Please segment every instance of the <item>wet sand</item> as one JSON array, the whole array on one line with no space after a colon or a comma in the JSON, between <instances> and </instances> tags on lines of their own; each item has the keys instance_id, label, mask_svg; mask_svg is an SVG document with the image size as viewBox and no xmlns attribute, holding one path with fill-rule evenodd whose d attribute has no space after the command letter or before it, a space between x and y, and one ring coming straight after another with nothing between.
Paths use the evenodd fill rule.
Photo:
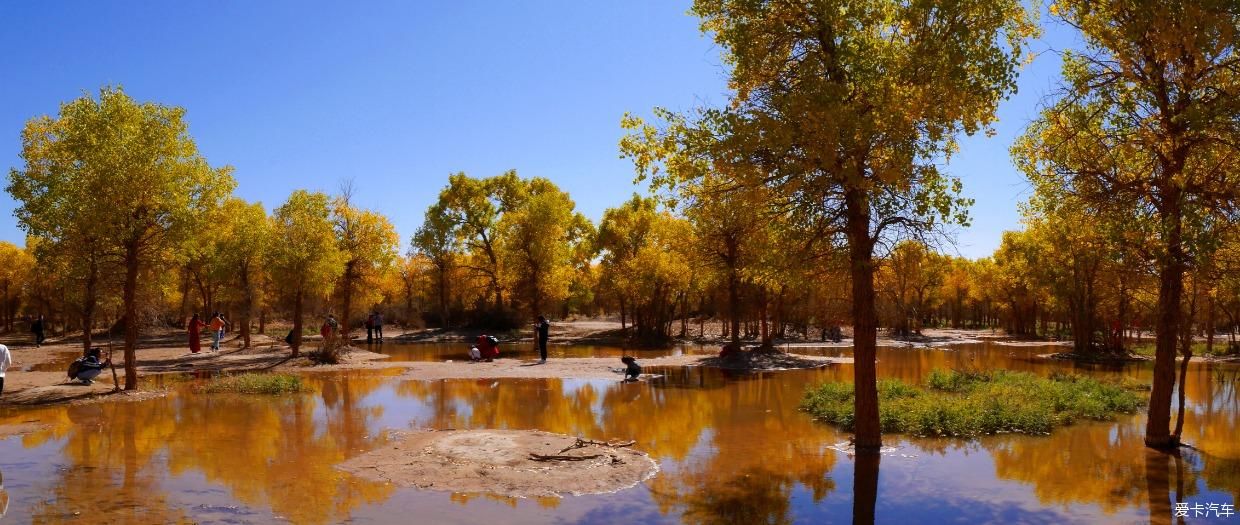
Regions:
<instances>
[{"instance_id":1,"label":"wet sand","mask_svg":"<svg viewBox=\"0 0 1240 525\"><path fill-rule=\"evenodd\" d=\"M454 492L483 493L520 498L564 495L607 494L631 487L653 476L658 470L657 463L646 454L627 446L609 446L603 442L584 442L574 437L535 430L434 430L411 433L385 446L345 461L336 468L366 479L422 489Z\"/></svg>"}]
</instances>

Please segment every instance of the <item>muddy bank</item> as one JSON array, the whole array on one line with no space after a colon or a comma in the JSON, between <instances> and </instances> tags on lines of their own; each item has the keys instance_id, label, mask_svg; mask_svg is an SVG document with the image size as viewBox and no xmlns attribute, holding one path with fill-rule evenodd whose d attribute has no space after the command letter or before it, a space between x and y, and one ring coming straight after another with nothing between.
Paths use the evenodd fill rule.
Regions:
<instances>
[{"instance_id":1,"label":"muddy bank","mask_svg":"<svg viewBox=\"0 0 1240 525\"><path fill-rule=\"evenodd\" d=\"M399 486L441 491L494 494L513 497L530 497L610 493L634 486L658 472L658 464L646 454L627 446L610 446L604 442L587 442L573 437L541 431L506 430L418 431L408 434L388 445L346 461L337 468L374 481L389 482Z\"/></svg>"}]
</instances>

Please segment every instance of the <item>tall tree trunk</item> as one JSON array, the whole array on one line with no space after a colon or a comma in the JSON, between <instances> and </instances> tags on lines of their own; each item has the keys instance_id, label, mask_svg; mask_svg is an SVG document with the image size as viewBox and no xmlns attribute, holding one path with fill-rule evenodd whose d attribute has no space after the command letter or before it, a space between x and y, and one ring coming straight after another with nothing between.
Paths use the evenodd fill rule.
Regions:
<instances>
[{"instance_id":1,"label":"tall tree trunk","mask_svg":"<svg viewBox=\"0 0 1240 525\"><path fill-rule=\"evenodd\" d=\"M347 342L349 339L353 289L355 284L356 278L355 271L356 265L356 261L350 260L346 265L341 289L342 301L342 312L339 320L342 339Z\"/></svg>"},{"instance_id":2,"label":"tall tree trunk","mask_svg":"<svg viewBox=\"0 0 1240 525\"><path fill-rule=\"evenodd\" d=\"M1214 341L1215 335L1215 295L1212 288L1211 292L1207 298L1206 328L1207 332L1206 337L1206 354L1213 354Z\"/></svg>"},{"instance_id":3,"label":"tall tree trunk","mask_svg":"<svg viewBox=\"0 0 1240 525\"><path fill-rule=\"evenodd\" d=\"M1170 433L1170 415L1173 389L1175 384L1175 357L1181 319L1181 301L1183 293L1183 276L1184 270L1181 226L1178 209L1166 214L1164 220L1171 222L1167 243L1167 251L1161 265L1159 278L1160 282L1156 328L1156 351L1145 438L1146 445L1153 448L1170 448L1177 445Z\"/></svg>"},{"instance_id":4,"label":"tall tree trunk","mask_svg":"<svg viewBox=\"0 0 1240 525\"><path fill-rule=\"evenodd\" d=\"M93 255L89 260L88 272L85 280L82 307L83 356L89 351L93 343L93 329L95 318L95 311L97 304L99 274L98 265Z\"/></svg>"},{"instance_id":5,"label":"tall tree trunk","mask_svg":"<svg viewBox=\"0 0 1240 525\"><path fill-rule=\"evenodd\" d=\"M189 308L190 298L190 291L191 285L189 272L182 268L181 271L181 288L180 286L181 297L179 327L185 328L188 319L191 317Z\"/></svg>"},{"instance_id":6,"label":"tall tree trunk","mask_svg":"<svg viewBox=\"0 0 1240 525\"><path fill-rule=\"evenodd\" d=\"M771 333L768 321L768 296L766 286L760 287L759 299L760 303L759 306L760 326L761 348L770 348L772 345L770 334Z\"/></svg>"},{"instance_id":7,"label":"tall tree trunk","mask_svg":"<svg viewBox=\"0 0 1240 525\"><path fill-rule=\"evenodd\" d=\"M250 324L253 307L253 292L250 285L249 270L243 266L239 272L240 283L242 294L242 309L240 319L240 336L243 342L243 348L251 348L251 333Z\"/></svg>"},{"instance_id":8,"label":"tall tree trunk","mask_svg":"<svg viewBox=\"0 0 1240 525\"><path fill-rule=\"evenodd\" d=\"M405 326L409 326L413 325L414 315L414 295L415 291L412 285L406 279L405 300Z\"/></svg>"},{"instance_id":9,"label":"tall tree trunk","mask_svg":"<svg viewBox=\"0 0 1240 525\"><path fill-rule=\"evenodd\" d=\"M539 288L540 285L538 279L539 270L538 266L531 261L531 269L530 286L531 296L530 303L532 316L537 316L542 314L542 300Z\"/></svg>"},{"instance_id":10,"label":"tall tree trunk","mask_svg":"<svg viewBox=\"0 0 1240 525\"><path fill-rule=\"evenodd\" d=\"M448 303L447 274L447 267L441 267L439 273L438 292L440 315L440 323L442 328L449 328L450 324Z\"/></svg>"},{"instance_id":11,"label":"tall tree trunk","mask_svg":"<svg viewBox=\"0 0 1240 525\"><path fill-rule=\"evenodd\" d=\"M137 303L136 293L139 270L139 247L136 242L131 241L126 247L126 254L125 258L126 272L123 290L123 297L125 317L125 343L124 352L126 377L124 390L135 390L137 386L136 359L136 347L138 338Z\"/></svg>"},{"instance_id":12,"label":"tall tree trunk","mask_svg":"<svg viewBox=\"0 0 1240 525\"><path fill-rule=\"evenodd\" d=\"M294 302L293 319L292 356L297 358L300 354L300 348L302 340L303 324L303 305L304 291L299 287L295 293Z\"/></svg>"},{"instance_id":13,"label":"tall tree trunk","mask_svg":"<svg viewBox=\"0 0 1240 525\"><path fill-rule=\"evenodd\" d=\"M870 216L869 199L864 190L852 189L845 194L846 230L849 245L850 273L852 280L852 311L854 323L855 447L859 449L876 449L881 447L881 432L876 381L876 350L877 328L874 291L874 266L872 258L873 241L870 232Z\"/></svg>"},{"instance_id":14,"label":"tall tree trunk","mask_svg":"<svg viewBox=\"0 0 1240 525\"><path fill-rule=\"evenodd\" d=\"M1124 353L1126 346L1127 329L1128 325L1127 298L1123 279L1119 279L1118 309L1118 315L1120 326L1120 336L1116 347L1112 350L1117 353Z\"/></svg>"},{"instance_id":15,"label":"tall tree trunk","mask_svg":"<svg viewBox=\"0 0 1240 525\"><path fill-rule=\"evenodd\" d=\"M740 308L739 277L735 265L730 265L729 270L728 292L729 302L729 314L731 345L734 349L740 349Z\"/></svg>"},{"instance_id":16,"label":"tall tree trunk","mask_svg":"<svg viewBox=\"0 0 1240 525\"><path fill-rule=\"evenodd\" d=\"M687 300L688 294L685 292L680 292L680 332L679 337L683 338L687 337L688 318L687 311Z\"/></svg>"},{"instance_id":17,"label":"tall tree trunk","mask_svg":"<svg viewBox=\"0 0 1240 525\"><path fill-rule=\"evenodd\" d=\"M1173 440L1178 443L1182 435L1185 414L1186 392L1186 376L1190 361L1193 355L1192 346L1194 335L1193 326L1197 311L1198 282L1195 274L1192 279L1191 296L1188 317L1184 320L1181 341L1181 353L1183 357L1180 367L1179 373L1177 395L1178 406L1175 427L1172 433Z\"/></svg>"}]
</instances>

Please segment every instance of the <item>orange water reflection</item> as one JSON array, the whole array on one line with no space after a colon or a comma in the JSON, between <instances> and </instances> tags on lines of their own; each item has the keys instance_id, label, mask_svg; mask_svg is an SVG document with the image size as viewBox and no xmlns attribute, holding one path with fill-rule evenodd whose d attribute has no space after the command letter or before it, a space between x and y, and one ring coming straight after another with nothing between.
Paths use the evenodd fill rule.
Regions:
<instances>
[{"instance_id":1,"label":"orange water reflection","mask_svg":"<svg viewBox=\"0 0 1240 525\"><path fill-rule=\"evenodd\" d=\"M597 439L634 440L663 464L660 474L621 498L647 520L692 523L777 523L845 521L854 513L860 522L958 519L961 507L991 507L975 521L998 520L1019 509L1014 521L1103 520L1169 522L1172 501L1234 502L1240 494L1240 449L1235 438L1238 412L1235 365L1196 365L1190 369L1185 439L1201 449L1178 458L1147 452L1142 443L1143 415L1123 416L1117 422L1081 423L1044 437L996 436L965 444L951 440L888 438L905 457L883 457L880 477L877 461L860 463L829 448L848 437L796 410L804 390L815 383L850 378L850 367L734 376L707 369L650 370L667 374L662 381L638 384L560 379L412 381L375 371L307 375L313 394L286 397L200 396L185 392L151 401L48 408L0 415L0 423L37 420L48 428L15 440L0 441L0 454L24 450L30 461L0 455L0 468L25 483L8 488L15 501L9 513L19 522L55 523L104 516L112 523L164 523L213 521L331 523L351 518L383 523L394 519L390 509L404 505L469 521L537 522L571 515L570 521L613 521L614 514L590 514L607 506L609 497L521 500L486 494L426 493L363 480L333 469L340 461L385 443L392 428L534 428ZM1057 370L1149 380L1148 366L1090 367L1033 359L1041 350L975 345L948 350L882 349L879 374L917 382L933 368L1008 368L1047 374ZM990 489L1003 497L987 498Z\"/></svg>"}]
</instances>

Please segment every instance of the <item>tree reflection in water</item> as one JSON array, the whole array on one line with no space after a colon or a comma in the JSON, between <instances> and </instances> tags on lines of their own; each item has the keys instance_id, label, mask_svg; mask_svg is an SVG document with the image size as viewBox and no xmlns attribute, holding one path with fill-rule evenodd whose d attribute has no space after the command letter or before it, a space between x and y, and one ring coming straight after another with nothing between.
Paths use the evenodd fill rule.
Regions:
<instances>
[{"instance_id":1,"label":"tree reflection in water","mask_svg":"<svg viewBox=\"0 0 1240 525\"><path fill-rule=\"evenodd\" d=\"M854 456L854 466L853 523L857 525L869 525L875 523L875 509L877 500L879 469L882 455L875 451L859 452Z\"/></svg>"},{"instance_id":2,"label":"tree reflection in water","mask_svg":"<svg viewBox=\"0 0 1240 525\"><path fill-rule=\"evenodd\" d=\"M1184 440L1198 448L1178 458L1148 454L1142 441L1143 415L1125 416L1114 422L1080 422L1046 436L999 435L972 441L887 437L910 456L884 459L884 499L878 499L880 458L847 458L829 447L848 436L796 409L807 386L850 377L847 364L823 370L733 374L705 368L650 369L667 378L630 385L608 380L541 379L413 381L374 371L306 375L314 393L288 397L204 396L187 393L151 401L42 408L0 417L0 424L36 419L47 428L19 438L23 447L39 450L47 467L19 464L17 473L39 472L8 489L14 500L9 519L59 522L90 509L116 523L199 521L270 521L278 516L301 524L384 517L392 506L430 510L429 514L539 521L571 515L606 522L622 515L689 523L783 523L824 519L868 523L914 509L925 517L974 516L982 520L1014 516L1049 521L1065 516L1170 522L1172 501L1233 503L1240 494L1240 426L1235 365L1192 364L1186 387L1188 406ZM596 439L633 440L662 463L662 471L640 488L617 497L520 500L492 495L400 491L335 471L335 463L386 442L384 429L406 427L539 429ZM919 382L932 368L1009 368L1045 374L1058 370L1149 381L1147 365L1100 368L1033 358L1047 348L1004 348L985 344L933 350L881 349L879 375ZM837 480L848 480L847 470L834 471L840 461L852 461L852 495L835 493Z\"/></svg>"},{"instance_id":3,"label":"tree reflection in water","mask_svg":"<svg viewBox=\"0 0 1240 525\"><path fill-rule=\"evenodd\" d=\"M333 466L350 455L383 442L382 435L367 430L375 413L350 405L384 382L385 377L373 374L340 381L307 379L320 392L334 392L324 404L309 396L277 397L185 394L139 402L118 402L47 408L16 414L23 420L38 420L47 427L21 438L27 448L59 441L63 463L30 511L35 523L56 523L80 517L106 517L109 523L174 523L200 521L202 513L255 514L246 519L269 520L273 514L298 523L335 523L347 518L358 505L383 501L393 492L390 486L354 478L336 471ZM185 494L169 495L169 485L191 474L228 489L229 495L216 510L180 500ZM271 512L231 508L230 500ZM195 516L187 516L187 508L195 510Z\"/></svg>"}]
</instances>

